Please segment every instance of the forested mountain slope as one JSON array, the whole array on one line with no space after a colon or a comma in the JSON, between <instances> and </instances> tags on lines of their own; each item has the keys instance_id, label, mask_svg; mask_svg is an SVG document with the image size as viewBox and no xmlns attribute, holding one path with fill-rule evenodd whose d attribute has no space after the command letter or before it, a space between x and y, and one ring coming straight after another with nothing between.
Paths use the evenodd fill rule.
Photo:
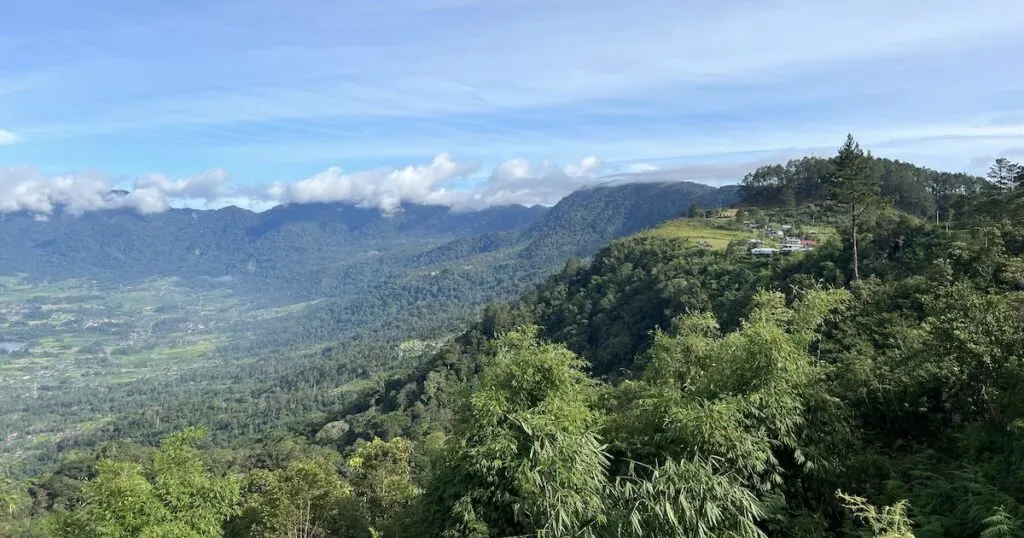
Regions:
<instances>
[{"instance_id":1,"label":"forested mountain slope","mask_svg":"<svg viewBox=\"0 0 1024 538\"><path fill-rule=\"evenodd\" d=\"M392 214L382 214L380 210L339 203L282 205L259 214L233 207L216 210L173 209L163 213L143 215L127 210L95 211L76 216L59 210L45 221L26 213L6 214L0 222L0 274L23 272L41 278L87 277L122 282L158 276L175 276L190 279L227 276L238 280L238 285L264 286L269 283L285 287L295 295L321 291L304 288L301 283L311 276L367 258L386 258L385 263L399 263L408 249L417 249L442 243L455 237L523 229L548 210L542 207L505 206L458 214L445 207L406 204Z\"/></svg>"},{"instance_id":2,"label":"forested mountain slope","mask_svg":"<svg viewBox=\"0 0 1024 538\"><path fill-rule=\"evenodd\" d=\"M737 188L733 186L717 188L683 182L677 183L612 185L579 190L569 195L521 231L500 231L462 237L415 255L393 267L382 264L348 265L333 281L345 282L346 292L324 291L324 298L297 318L284 320L284 325L260 326L251 336L253 342L315 342L349 335L365 337L373 333L375 339L399 336L396 325L407 331L419 328L436 329L436 322L445 319L463 319L473 316L486 301L514 297L559 267L569 257L587 257L608 241L629 234L683 214L694 204L709 208L724 207L736 201Z\"/></svg>"},{"instance_id":3,"label":"forested mountain slope","mask_svg":"<svg viewBox=\"0 0 1024 538\"><path fill-rule=\"evenodd\" d=\"M692 204L708 209L728 207L737 200L737 186L727 186L716 189L707 186L684 182L680 183L645 183L599 186L579 190L569 195L522 233L525 245L523 255L529 259L538 262L546 260L561 262L568 256L586 257L611 239L621 237L672 218L684 215Z\"/></svg>"}]
</instances>

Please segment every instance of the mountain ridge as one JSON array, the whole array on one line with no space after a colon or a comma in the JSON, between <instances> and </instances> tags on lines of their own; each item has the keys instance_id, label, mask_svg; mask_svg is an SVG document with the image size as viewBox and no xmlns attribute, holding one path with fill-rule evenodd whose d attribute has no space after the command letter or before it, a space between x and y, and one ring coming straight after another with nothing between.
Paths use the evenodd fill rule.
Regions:
<instances>
[{"instance_id":1,"label":"mountain ridge","mask_svg":"<svg viewBox=\"0 0 1024 538\"><path fill-rule=\"evenodd\" d=\"M193 279L205 275L232 275L259 283L280 282L282 264L302 259L306 267L348 265L370 250L402 261L453 241L487 234L515 232L533 242L561 226L559 221L538 222L548 215L569 214L582 223L608 219L607 212L589 217L583 213L596 210L595 200L601 197L603 206L634 206L652 203L652 191L674 194L661 197L677 203L718 189L691 183L654 187L646 186L631 194L629 186L601 187L574 192L552 207L516 205L495 206L468 213L440 205L402 204L398 211L390 213L346 203L285 204L259 213L235 206L209 210L174 208L162 213L145 215L123 208L73 215L59 208L46 220L27 212L0 214L0 274L26 273L45 278L96 277L119 281L162 275ZM617 216L625 225L603 229L571 255L578 255L617 234L630 233L633 221L647 225L675 215L661 208L648 219L632 215ZM556 249L553 255L562 256L561 247L538 244L533 249Z\"/></svg>"},{"instance_id":2,"label":"mountain ridge","mask_svg":"<svg viewBox=\"0 0 1024 538\"><path fill-rule=\"evenodd\" d=\"M468 213L445 207L405 204L392 213L345 203L289 204L258 213L238 208L210 210L176 209L147 216L125 209L71 215L60 211L45 222L23 212L0 219L0 275L28 274L35 282L85 278L106 287L137 287L154 277L175 277L180 285L194 290L225 291L260 308L304 304L299 313L261 323L246 330L250 351L335 341L370 329L390 333L398 321L430 331L432 326L451 327L451 321L471 315L486 302L514 297L573 257L586 258L607 242L685 213L691 204L726 205L736 201L736 190L689 183L602 186L573 192L553 207L499 206Z\"/></svg>"}]
</instances>

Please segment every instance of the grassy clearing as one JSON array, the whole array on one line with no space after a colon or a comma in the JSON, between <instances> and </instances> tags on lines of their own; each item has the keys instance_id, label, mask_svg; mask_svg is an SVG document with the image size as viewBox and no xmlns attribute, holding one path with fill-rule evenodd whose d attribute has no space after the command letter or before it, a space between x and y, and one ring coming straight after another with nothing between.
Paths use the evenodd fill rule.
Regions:
<instances>
[{"instance_id":1,"label":"grassy clearing","mask_svg":"<svg viewBox=\"0 0 1024 538\"><path fill-rule=\"evenodd\" d=\"M823 242L832 239L839 239L839 232L833 226L804 226L808 230L813 230L818 240Z\"/></svg>"},{"instance_id":2,"label":"grassy clearing","mask_svg":"<svg viewBox=\"0 0 1024 538\"><path fill-rule=\"evenodd\" d=\"M697 244L703 241L715 249L724 249L731 241L751 239L757 237L751 232L733 227L730 221L723 222L704 219L684 219L673 220L641 233L641 236L668 238L682 238Z\"/></svg>"}]
</instances>

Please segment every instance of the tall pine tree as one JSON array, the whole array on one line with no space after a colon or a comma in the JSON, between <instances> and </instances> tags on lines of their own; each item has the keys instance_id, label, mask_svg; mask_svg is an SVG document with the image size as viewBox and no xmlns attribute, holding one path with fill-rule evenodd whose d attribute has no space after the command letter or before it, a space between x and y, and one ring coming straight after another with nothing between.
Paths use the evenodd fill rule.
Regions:
<instances>
[{"instance_id":1,"label":"tall pine tree","mask_svg":"<svg viewBox=\"0 0 1024 538\"><path fill-rule=\"evenodd\" d=\"M881 180L873 170L870 153L866 154L852 136L848 135L847 139L833 159L834 170L827 179L828 185L828 199L850 217L851 227L854 279L859 281L858 227L861 217L867 210L881 205L882 199L880 195Z\"/></svg>"},{"instance_id":2,"label":"tall pine tree","mask_svg":"<svg viewBox=\"0 0 1024 538\"><path fill-rule=\"evenodd\" d=\"M988 179L1002 189L1007 190L1013 190L1024 176L1024 166L1018 163L1010 161L1005 158L998 158L990 168L987 174Z\"/></svg>"}]
</instances>

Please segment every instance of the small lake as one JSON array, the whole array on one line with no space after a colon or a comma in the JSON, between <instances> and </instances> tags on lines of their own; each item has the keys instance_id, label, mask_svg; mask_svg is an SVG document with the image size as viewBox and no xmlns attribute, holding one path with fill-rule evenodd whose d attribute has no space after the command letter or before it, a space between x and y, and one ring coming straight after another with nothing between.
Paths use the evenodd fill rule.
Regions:
<instances>
[{"instance_id":1,"label":"small lake","mask_svg":"<svg viewBox=\"0 0 1024 538\"><path fill-rule=\"evenodd\" d=\"M17 351L24 347L26 345L24 342L0 341L0 352L8 352L6 353Z\"/></svg>"}]
</instances>

